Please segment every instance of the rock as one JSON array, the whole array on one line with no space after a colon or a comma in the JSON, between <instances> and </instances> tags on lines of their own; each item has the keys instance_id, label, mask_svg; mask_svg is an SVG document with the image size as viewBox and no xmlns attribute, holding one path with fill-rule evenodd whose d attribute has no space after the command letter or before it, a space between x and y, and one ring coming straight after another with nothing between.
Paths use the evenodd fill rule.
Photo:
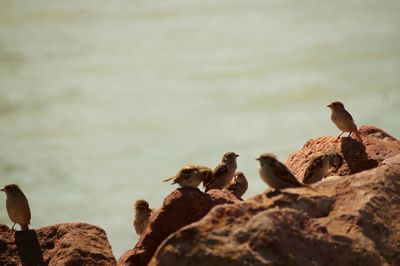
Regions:
<instances>
[{"instance_id":1,"label":"rock","mask_svg":"<svg viewBox=\"0 0 400 266\"><path fill-rule=\"evenodd\" d=\"M332 169L328 175L338 175L342 176L356 173L382 165L383 160L394 156L400 153L400 141L391 136L384 131L378 128L370 126L363 126L358 130L365 144L363 145L353 138L343 137L336 141L336 137L324 136L312 139L306 142L302 149L290 155L286 162L286 164L293 174L301 181L308 163L313 154L320 152L326 152L333 149L340 153L344 159L344 164L338 170Z\"/></svg>"},{"instance_id":2,"label":"rock","mask_svg":"<svg viewBox=\"0 0 400 266\"><path fill-rule=\"evenodd\" d=\"M91 225L83 223L66 223L40 228L35 230L11 232L7 226L3 225L0 226L0 265L98 265L115 265L116 262L114 257L105 232L101 228Z\"/></svg>"},{"instance_id":3,"label":"rock","mask_svg":"<svg viewBox=\"0 0 400 266\"><path fill-rule=\"evenodd\" d=\"M155 211L150 218L149 224L137 243L133 249L126 252L118 261L118 265L147 265L157 248L166 237L187 225L199 220L203 217L215 206L220 204L240 202L229 190L210 190L206 194L197 189L187 188L178 188L166 197L161 208Z\"/></svg>"},{"instance_id":4,"label":"rock","mask_svg":"<svg viewBox=\"0 0 400 266\"><path fill-rule=\"evenodd\" d=\"M296 188L286 189L276 193L262 193L244 201L233 204L216 206L202 219L185 227L170 235L158 248L149 265L267 265L400 265L400 150L398 141L381 130L370 127L362 127L360 131L366 146L363 153L356 155L361 149L355 141L345 138L339 144L340 150L345 156L346 163L338 172L341 176L331 176L313 185L316 191L306 188ZM306 162L311 154L316 151L329 148L333 138L323 137L309 141L299 153L300 159L291 156L288 161L291 165L291 169L298 174L305 170L301 161ZM356 174L344 175L349 172L357 172Z\"/></svg>"}]
</instances>

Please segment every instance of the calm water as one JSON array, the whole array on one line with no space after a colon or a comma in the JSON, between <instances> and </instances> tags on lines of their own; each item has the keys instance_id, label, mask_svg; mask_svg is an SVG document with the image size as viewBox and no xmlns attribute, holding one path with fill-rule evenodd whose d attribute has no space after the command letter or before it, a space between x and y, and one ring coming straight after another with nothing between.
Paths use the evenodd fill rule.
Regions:
<instances>
[{"instance_id":1,"label":"calm water","mask_svg":"<svg viewBox=\"0 0 400 266\"><path fill-rule=\"evenodd\" d=\"M331 100L342 100L360 125L369 124L381 127L396 137L400 137L399 113L400 107L400 1L337 1L331 4L324 1L174 1L14 1L0 0L0 184L15 183L20 185L29 199L32 212L32 227L38 227L64 222L79 221L97 224L106 230L116 256L133 246L137 239L132 229L132 200L146 198L154 208L160 206L164 197L175 188L159 181L175 173L183 163L194 162L214 167L225 151L231 150L240 154L238 166L248 177L250 184L247 196L262 192L266 187L258 177L255 157L262 152L275 152L282 161L292 152L300 148L307 139L322 135L335 135L339 133L329 119L330 111L324 106ZM5 210L5 196L1 195L0 222L11 225Z\"/></svg>"}]
</instances>

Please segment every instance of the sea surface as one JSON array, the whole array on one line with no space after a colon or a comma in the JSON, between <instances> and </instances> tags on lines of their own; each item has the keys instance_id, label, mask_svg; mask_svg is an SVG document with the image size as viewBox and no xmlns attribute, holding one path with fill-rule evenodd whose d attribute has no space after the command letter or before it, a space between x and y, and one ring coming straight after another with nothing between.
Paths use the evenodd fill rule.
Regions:
<instances>
[{"instance_id":1,"label":"sea surface","mask_svg":"<svg viewBox=\"0 0 400 266\"><path fill-rule=\"evenodd\" d=\"M273 152L283 161L310 138L325 135L338 135L339 131L330 120L330 112L325 105L334 100L342 100L359 125L375 125L400 139L400 1L344 0L335 1L293 0L150 1L146 0L126 1L44 1L0 0L0 185L17 182L28 197L32 213L32 227L36 228L63 222L85 222L98 225L105 229L117 259L124 251L133 247L137 239L132 227L132 201L142 198L148 200L152 207L159 208L165 196L177 187L161 182L163 178L174 175L184 163L197 163L215 167L225 151L239 152L238 169L244 172L249 180L247 197L264 191L266 186L259 177L256 156L263 152ZM5 195L0 194L0 222L12 226L5 209Z\"/></svg>"}]
</instances>

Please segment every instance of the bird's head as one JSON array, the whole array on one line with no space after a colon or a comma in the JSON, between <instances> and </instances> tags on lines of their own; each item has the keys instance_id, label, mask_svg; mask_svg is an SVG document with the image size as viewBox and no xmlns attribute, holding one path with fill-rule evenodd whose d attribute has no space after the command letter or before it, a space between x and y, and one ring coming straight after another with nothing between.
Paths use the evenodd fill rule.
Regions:
<instances>
[{"instance_id":1,"label":"bird's head","mask_svg":"<svg viewBox=\"0 0 400 266\"><path fill-rule=\"evenodd\" d=\"M235 173L234 179L235 183L242 184L247 183L247 180L245 176L242 172L239 171Z\"/></svg>"},{"instance_id":2,"label":"bird's head","mask_svg":"<svg viewBox=\"0 0 400 266\"><path fill-rule=\"evenodd\" d=\"M333 102L327 105L327 107L328 107L332 110L343 110L345 109L343 103L339 102L340 101L336 101L334 102Z\"/></svg>"},{"instance_id":3,"label":"bird's head","mask_svg":"<svg viewBox=\"0 0 400 266\"><path fill-rule=\"evenodd\" d=\"M275 155L271 153L266 153L262 154L258 157L255 159L259 161L261 165L271 164L277 161L277 159Z\"/></svg>"},{"instance_id":4,"label":"bird's head","mask_svg":"<svg viewBox=\"0 0 400 266\"><path fill-rule=\"evenodd\" d=\"M10 184L8 185L7 185L0 189L0 191L2 191L6 193L7 194L16 194L21 192L20 187L19 189L18 185L14 184Z\"/></svg>"},{"instance_id":5,"label":"bird's head","mask_svg":"<svg viewBox=\"0 0 400 266\"><path fill-rule=\"evenodd\" d=\"M231 163L236 162L236 158L240 156L239 155L233 152L228 152L223 155L222 162L227 163Z\"/></svg>"},{"instance_id":6,"label":"bird's head","mask_svg":"<svg viewBox=\"0 0 400 266\"><path fill-rule=\"evenodd\" d=\"M340 154L336 152L333 152L329 154L329 161L330 165L338 169L343 165L343 158Z\"/></svg>"},{"instance_id":7,"label":"bird's head","mask_svg":"<svg viewBox=\"0 0 400 266\"><path fill-rule=\"evenodd\" d=\"M138 211L144 211L149 209L149 205L147 201L145 200L137 200L134 205L135 210Z\"/></svg>"}]
</instances>

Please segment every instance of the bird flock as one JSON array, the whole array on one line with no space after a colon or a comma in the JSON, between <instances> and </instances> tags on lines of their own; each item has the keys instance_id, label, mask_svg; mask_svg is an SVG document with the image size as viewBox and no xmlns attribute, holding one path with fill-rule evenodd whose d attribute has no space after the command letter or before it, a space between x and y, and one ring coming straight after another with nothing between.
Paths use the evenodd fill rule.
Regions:
<instances>
[{"instance_id":1,"label":"bird flock","mask_svg":"<svg viewBox=\"0 0 400 266\"><path fill-rule=\"evenodd\" d=\"M212 189L227 189L235 196L240 199L246 193L248 186L248 182L243 172L237 171L237 158L240 156L234 152L226 152L223 156L221 162L213 170L206 166L195 164L185 164L174 176L164 179L163 182L169 182L184 187L197 189L202 182L205 193ZM327 152L315 154L308 163L301 183L280 160L273 153L265 153L260 155L257 159L260 165L259 172L261 179L271 188L278 191L282 189L304 187L315 190L310 185L323 179L332 166L336 169L340 168L343 163L343 158L336 150L331 150ZM29 230L31 215L28 201L21 189L15 184L9 184L0 189L2 191L6 193L6 208L9 217L14 224L10 230L14 230L15 224L19 224L22 230ZM341 102L336 101L327 105L331 110L331 120L341 132L337 139L346 132L349 132L348 138L353 134L360 143L364 143L352 117ZM134 207L135 215L133 224L136 232L139 236L143 233L154 210L150 208L146 200L141 199L134 202Z\"/></svg>"}]
</instances>

